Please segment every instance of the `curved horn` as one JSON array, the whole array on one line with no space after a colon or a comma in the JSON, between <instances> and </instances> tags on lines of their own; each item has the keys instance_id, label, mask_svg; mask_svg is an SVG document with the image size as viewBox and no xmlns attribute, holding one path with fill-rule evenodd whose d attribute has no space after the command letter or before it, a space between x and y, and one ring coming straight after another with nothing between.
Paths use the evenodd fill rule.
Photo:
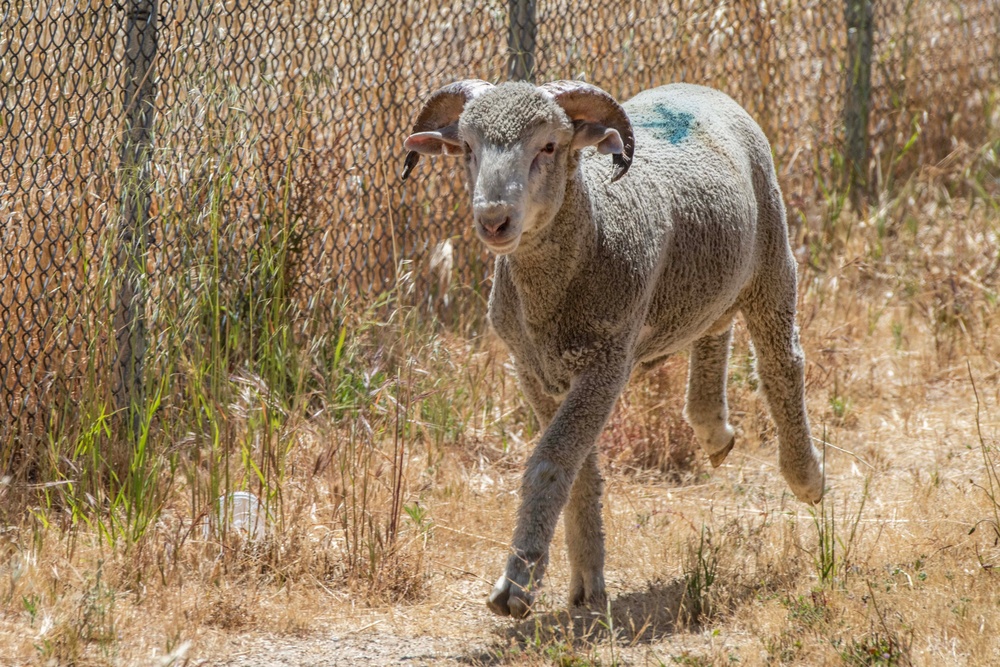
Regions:
<instances>
[{"instance_id":1,"label":"curved horn","mask_svg":"<svg viewBox=\"0 0 1000 667\"><path fill-rule=\"evenodd\" d=\"M580 121L598 124L616 130L621 136L623 151L613 154L614 166L611 179L612 183L624 176L632 162L634 150L634 136L631 123L625 111L612 95L597 87L580 81L564 80L543 84L538 88L552 96L574 123Z\"/></svg>"},{"instance_id":2,"label":"curved horn","mask_svg":"<svg viewBox=\"0 0 1000 667\"><path fill-rule=\"evenodd\" d=\"M477 79L466 79L449 84L432 93L425 103L423 108L415 120L411 134L403 145L409 150L406 157L400 179L406 180L418 161L421 153L414 149L419 142L412 141L417 134L431 132L438 133L437 150L428 150L426 146L422 152L443 152L442 139L456 139L457 123L466 103L494 86L490 82Z\"/></svg>"}]
</instances>

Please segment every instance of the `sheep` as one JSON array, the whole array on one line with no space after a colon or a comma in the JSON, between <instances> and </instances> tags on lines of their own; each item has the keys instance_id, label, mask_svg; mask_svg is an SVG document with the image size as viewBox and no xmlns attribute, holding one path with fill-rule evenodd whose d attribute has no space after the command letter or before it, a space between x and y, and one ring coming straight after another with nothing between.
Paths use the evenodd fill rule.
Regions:
<instances>
[{"instance_id":1,"label":"sheep","mask_svg":"<svg viewBox=\"0 0 1000 667\"><path fill-rule=\"evenodd\" d=\"M542 434L526 464L510 555L487 603L499 615L526 616L542 580L557 519L565 507L565 531L571 574L569 604L602 607L606 601L600 475L596 441L632 372L690 347L685 416L714 467L721 464L735 444L725 395L733 316L742 312L755 349L760 383L778 432L780 470L793 493L805 503L819 503L824 491L823 461L811 440L804 395L804 362L796 322L796 264L789 245L784 206L766 137L746 111L724 93L697 85L674 84L643 91L622 105L600 88L574 80L540 84L463 80L438 89L426 101L403 145L407 152L401 178L407 178L422 155L462 155L476 234L497 257L487 313L492 327L509 348L522 390L541 426Z\"/></svg>"}]
</instances>

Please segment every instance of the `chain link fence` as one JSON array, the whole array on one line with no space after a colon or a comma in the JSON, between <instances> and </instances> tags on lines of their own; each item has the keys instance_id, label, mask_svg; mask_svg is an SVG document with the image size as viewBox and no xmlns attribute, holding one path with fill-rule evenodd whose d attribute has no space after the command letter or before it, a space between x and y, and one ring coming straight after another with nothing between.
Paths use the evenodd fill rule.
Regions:
<instances>
[{"instance_id":1,"label":"chain link fence","mask_svg":"<svg viewBox=\"0 0 1000 667\"><path fill-rule=\"evenodd\" d=\"M395 283L400 260L406 260L415 299L434 305L459 286L458 298L484 291L491 263L472 236L456 160L425 161L404 187L398 179L404 138L424 96L458 78L582 78L624 99L648 87L675 81L702 83L727 91L754 115L772 141L781 184L793 219L842 182L845 162L857 161L854 187L879 191L892 178L944 157L959 144L981 142L1000 79L1000 4L995 0L771 0L602 0L584 4L562 0L322 1L316 0L0 0L0 408L5 440L23 417L45 413L46 397L115 366L115 396L142 371L142 361L184 342L185 328L169 318L170 306L211 280L226 286L220 307L234 314L247 291L267 288L273 275L258 269L270 248L295 255L288 281L305 307L321 312L341 298L370 299ZM845 141L846 100L863 114L851 141Z\"/></svg>"}]
</instances>

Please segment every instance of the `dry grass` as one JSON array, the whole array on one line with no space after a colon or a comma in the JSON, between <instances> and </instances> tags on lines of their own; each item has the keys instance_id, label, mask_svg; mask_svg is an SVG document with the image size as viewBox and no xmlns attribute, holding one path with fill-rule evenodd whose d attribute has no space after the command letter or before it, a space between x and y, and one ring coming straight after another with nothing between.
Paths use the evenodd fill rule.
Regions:
<instances>
[{"instance_id":1,"label":"dry grass","mask_svg":"<svg viewBox=\"0 0 1000 667\"><path fill-rule=\"evenodd\" d=\"M746 333L738 328L730 374L730 399L738 431L738 447L724 468L709 472L679 417L686 365L681 357L633 383L604 434L610 608L605 614L568 616L563 607L568 570L558 534L551 573L534 618L518 623L491 618L482 601L502 561L513 520L520 465L536 434L499 345L488 336L466 338L426 331L403 319L372 327L370 314L351 317L341 385L359 382L357 401L344 413L343 393L325 392L261 422L270 391L262 378L240 378L229 409L231 438L258 448L270 436L284 454L276 508L264 541L247 543L235 535L206 538L201 527L210 500L193 501L198 467L178 462L189 478L176 480L157 520L141 539L112 548L58 501L14 520L0 537L0 642L9 661L134 665L185 646L189 658L223 656L232 632L244 633L244 660L252 660L255 637L284 635L305 646L329 632L348 638L358 631L369 645L430 636L473 664L935 664L995 664L1000 653L1000 559L995 448L1000 439L995 300L997 294L996 144L953 156L948 171L926 169L867 219L843 215L822 250L802 244L801 320L808 363L808 399L816 436L826 438L830 493L823 507L812 511L791 498L777 472L774 431L756 387Z\"/></svg>"}]
</instances>

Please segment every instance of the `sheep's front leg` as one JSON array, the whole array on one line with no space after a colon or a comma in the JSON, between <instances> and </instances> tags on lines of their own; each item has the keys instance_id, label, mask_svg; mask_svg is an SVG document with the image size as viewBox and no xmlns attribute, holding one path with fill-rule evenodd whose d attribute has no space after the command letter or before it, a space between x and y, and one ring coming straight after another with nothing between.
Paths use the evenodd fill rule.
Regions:
<instances>
[{"instance_id":1,"label":"sheep's front leg","mask_svg":"<svg viewBox=\"0 0 1000 667\"><path fill-rule=\"evenodd\" d=\"M598 368L589 369L575 379L567 396L529 459L522 483L521 500L512 547L505 571L498 580L489 598L488 605L497 614L524 617L530 612L534 591L541 583L548 557L548 552L559 515L569 498L573 483L588 456L595 448L597 439L627 379L629 366L622 358ZM593 495L588 493L585 499L590 502Z\"/></svg>"},{"instance_id":2,"label":"sheep's front leg","mask_svg":"<svg viewBox=\"0 0 1000 667\"><path fill-rule=\"evenodd\" d=\"M603 482L599 470L598 453L596 445L587 456L573 484L566 510L565 523L566 541L571 571L569 600L571 605L584 605L598 609L603 608L606 598L604 575L605 545L601 509Z\"/></svg>"},{"instance_id":3,"label":"sheep's front leg","mask_svg":"<svg viewBox=\"0 0 1000 667\"><path fill-rule=\"evenodd\" d=\"M545 393L538 379L519 365L516 366L518 380L522 390L536 416L541 431L545 431L551 422L559 406L557 401Z\"/></svg>"}]
</instances>

